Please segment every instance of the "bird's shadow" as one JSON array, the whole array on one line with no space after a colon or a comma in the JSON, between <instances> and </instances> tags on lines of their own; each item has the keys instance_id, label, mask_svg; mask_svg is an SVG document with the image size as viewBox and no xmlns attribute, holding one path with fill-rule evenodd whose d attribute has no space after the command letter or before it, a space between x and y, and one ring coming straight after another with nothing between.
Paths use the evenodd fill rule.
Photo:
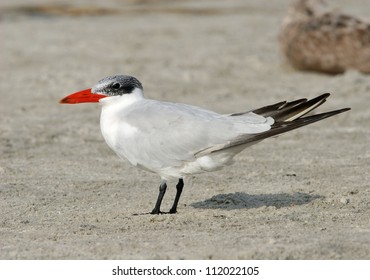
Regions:
<instances>
[{"instance_id":1,"label":"bird's shadow","mask_svg":"<svg viewBox=\"0 0 370 280\"><path fill-rule=\"evenodd\" d=\"M235 192L237 193L219 194L203 201L192 203L191 206L195 208L210 209L223 209L227 210L242 209L251 209L266 206L266 207L271 206L278 208L286 207L290 207L296 205L300 205L307 204L314 200L324 198L323 196L304 193L298 192L290 194L288 193L266 194L251 195L241 192Z\"/></svg>"}]
</instances>

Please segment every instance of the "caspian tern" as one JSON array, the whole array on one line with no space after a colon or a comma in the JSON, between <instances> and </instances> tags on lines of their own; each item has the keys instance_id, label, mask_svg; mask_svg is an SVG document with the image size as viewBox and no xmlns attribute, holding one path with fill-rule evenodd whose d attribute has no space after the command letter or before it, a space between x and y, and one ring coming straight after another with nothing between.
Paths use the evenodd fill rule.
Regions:
<instances>
[{"instance_id":1,"label":"caspian tern","mask_svg":"<svg viewBox=\"0 0 370 280\"><path fill-rule=\"evenodd\" d=\"M171 178L178 179L176 196L172 207L168 213L176 213L179 200L184 185L183 178L188 175L218 170L232 163L234 156L246 148L266 138L273 136L301 127L346 111L351 109L346 108L305 117L302 117L325 102L330 93L323 94L311 100L301 99L289 102L285 101L246 112L230 114L221 114L198 107L183 104L157 101L145 98L142 84L135 77L124 75L118 75L104 78L91 88L74 93L62 99L60 103L71 104L89 102L99 102L102 106L100 125L102 134L107 144L119 157L127 159L133 165L158 174L161 178L158 197L154 209L149 213L154 214L162 213L160 208L167 186L166 181Z\"/></svg>"}]
</instances>

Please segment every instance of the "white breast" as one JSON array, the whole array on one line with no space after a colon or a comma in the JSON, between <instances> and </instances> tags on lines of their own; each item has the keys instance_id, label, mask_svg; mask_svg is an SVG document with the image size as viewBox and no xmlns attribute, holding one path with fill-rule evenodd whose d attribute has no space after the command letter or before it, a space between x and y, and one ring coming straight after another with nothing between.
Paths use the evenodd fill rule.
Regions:
<instances>
[{"instance_id":1,"label":"white breast","mask_svg":"<svg viewBox=\"0 0 370 280\"><path fill-rule=\"evenodd\" d=\"M122 158L128 159L131 163L135 165L137 164L133 158L128 157L128 153L127 150L129 147L133 148L131 143L135 143L135 137L139 131L138 128L131 125L125 121L123 112L131 105L136 102L142 99L143 96L132 94L123 97L121 96L115 96L104 98L101 102L103 106L100 119L100 126L102 134L106 142L111 149Z\"/></svg>"}]
</instances>

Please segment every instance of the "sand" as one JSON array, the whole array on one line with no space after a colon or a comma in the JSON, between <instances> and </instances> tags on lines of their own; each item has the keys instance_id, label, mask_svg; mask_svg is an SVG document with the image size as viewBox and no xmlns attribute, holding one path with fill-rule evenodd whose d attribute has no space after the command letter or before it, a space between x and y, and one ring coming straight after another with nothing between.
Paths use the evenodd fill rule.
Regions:
<instances>
[{"instance_id":1,"label":"sand","mask_svg":"<svg viewBox=\"0 0 370 280\"><path fill-rule=\"evenodd\" d=\"M279 26L290 1L209 1L93 1L62 1L67 6L57 6L52 0L14 1L6 0L0 4L1 59L0 68L0 259L370 259L370 77L352 71L336 76L298 72L287 66L280 55L277 42ZM148 98L193 104L224 113L244 111L283 100L315 96L328 91L333 94L320 111L351 107L351 111L253 146L238 156L236 164L221 171L187 178L177 215L134 215L151 211L158 193L159 177L136 168L118 158L105 144L99 129L100 105L88 104L71 106L58 104L58 100L68 94L91 86L105 76L120 73L129 74L140 78ZM351 4L341 0L334 4L353 14L366 17L370 11L370 2L363 0ZM162 208L168 211L175 195L175 181L170 183Z\"/></svg>"}]
</instances>

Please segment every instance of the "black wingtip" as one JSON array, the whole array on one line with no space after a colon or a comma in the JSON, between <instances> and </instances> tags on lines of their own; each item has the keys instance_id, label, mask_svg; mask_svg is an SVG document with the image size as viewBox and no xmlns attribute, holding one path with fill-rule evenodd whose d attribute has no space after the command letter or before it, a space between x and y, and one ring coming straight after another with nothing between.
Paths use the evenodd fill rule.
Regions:
<instances>
[{"instance_id":1,"label":"black wingtip","mask_svg":"<svg viewBox=\"0 0 370 280\"><path fill-rule=\"evenodd\" d=\"M345 108L341 109L341 112L343 112L351 110L351 108Z\"/></svg>"}]
</instances>

